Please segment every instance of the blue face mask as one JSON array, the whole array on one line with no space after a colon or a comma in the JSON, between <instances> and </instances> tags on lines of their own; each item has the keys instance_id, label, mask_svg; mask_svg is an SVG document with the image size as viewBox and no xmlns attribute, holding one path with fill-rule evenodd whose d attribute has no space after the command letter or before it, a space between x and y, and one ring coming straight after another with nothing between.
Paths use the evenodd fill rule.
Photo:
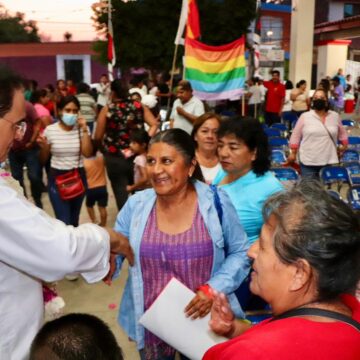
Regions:
<instances>
[{"instance_id":1,"label":"blue face mask","mask_svg":"<svg viewBox=\"0 0 360 360\"><path fill-rule=\"evenodd\" d=\"M62 118L63 123L68 126L74 126L76 124L78 117L78 115L76 114L67 113L63 113Z\"/></svg>"}]
</instances>

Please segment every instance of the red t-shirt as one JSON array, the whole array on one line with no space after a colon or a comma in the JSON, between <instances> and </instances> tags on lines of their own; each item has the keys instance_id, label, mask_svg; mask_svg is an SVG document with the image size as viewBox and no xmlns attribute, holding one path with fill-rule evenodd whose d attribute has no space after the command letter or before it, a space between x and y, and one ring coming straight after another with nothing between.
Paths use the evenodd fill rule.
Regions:
<instances>
[{"instance_id":1,"label":"red t-shirt","mask_svg":"<svg viewBox=\"0 0 360 360\"><path fill-rule=\"evenodd\" d=\"M268 112L279 113L282 107L282 104L285 97L285 87L282 83L278 82L279 83L275 83L272 81L264 81L264 85L267 90L266 97L265 111Z\"/></svg>"},{"instance_id":2,"label":"red t-shirt","mask_svg":"<svg viewBox=\"0 0 360 360\"><path fill-rule=\"evenodd\" d=\"M243 334L233 339L215 346L209 349L204 356L202 360L315 360L360 360L360 331L345 323L337 321L331 322L319 322L306 319L299 317L294 317L275 321L265 320ZM352 318L359 322L360 320L360 303L355 297L348 295L343 295L342 300L352 311Z\"/></svg>"}]
</instances>

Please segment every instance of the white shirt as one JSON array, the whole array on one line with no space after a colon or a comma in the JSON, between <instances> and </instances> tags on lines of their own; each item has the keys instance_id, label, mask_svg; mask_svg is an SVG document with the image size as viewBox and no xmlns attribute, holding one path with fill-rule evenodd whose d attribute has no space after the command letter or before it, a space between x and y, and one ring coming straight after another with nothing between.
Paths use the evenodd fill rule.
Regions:
<instances>
[{"instance_id":1,"label":"white shirt","mask_svg":"<svg viewBox=\"0 0 360 360\"><path fill-rule=\"evenodd\" d=\"M220 170L221 168L221 164L219 163L212 167L211 168L200 165L200 166L204 179L207 184L212 184L213 182L213 181Z\"/></svg>"},{"instance_id":2,"label":"white shirt","mask_svg":"<svg viewBox=\"0 0 360 360\"><path fill-rule=\"evenodd\" d=\"M81 155L79 160L80 145L79 136L79 131L77 126L74 126L72 130L68 131L65 130L60 126L59 121L46 127L44 134L46 138L47 142L51 147L51 167L55 169L64 170L68 170L80 167L83 167L83 156ZM81 138L83 132L81 128L80 133Z\"/></svg>"},{"instance_id":3,"label":"white shirt","mask_svg":"<svg viewBox=\"0 0 360 360\"><path fill-rule=\"evenodd\" d=\"M110 83L105 84L101 83L99 83L94 86L98 94L97 99L97 104L101 106L104 106L108 104L110 97L111 94Z\"/></svg>"},{"instance_id":4,"label":"white shirt","mask_svg":"<svg viewBox=\"0 0 360 360\"><path fill-rule=\"evenodd\" d=\"M284 103L282 111L285 112L291 111L292 109L292 102L290 98L290 95L292 90L290 89L286 89L285 94L285 95Z\"/></svg>"},{"instance_id":5,"label":"white shirt","mask_svg":"<svg viewBox=\"0 0 360 360\"><path fill-rule=\"evenodd\" d=\"M257 104L261 103L261 99L262 93L261 89L258 85L254 85L250 87L248 91L252 94L250 98L249 97L248 105Z\"/></svg>"},{"instance_id":6,"label":"white shirt","mask_svg":"<svg viewBox=\"0 0 360 360\"><path fill-rule=\"evenodd\" d=\"M174 120L174 128L178 128L182 129L188 133L191 134L193 128L193 124L184 117L178 114L176 108L179 107L183 108L186 112L196 116L202 115L205 111L203 102L199 99L194 96L184 104L181 103L180 99L176 99L173 105L172 111L170 117L170 119Z\"/></svg>"},{"instance_id":7,"label":"white shirt","mask_svg":"<svg viewBox=\"0 0 360 360\"><path fill-rule=\"evenodd\" d=\"M50 217L42 210L34 206L9 185L5 179L0 176L0 325L0 358L5 360L24 360L28 358L30 345L33 339L43 322L43 314L44 306L41 280L50 282L62 279L66 274L78 272L90 283L99 281L109 272L109 253L110 249L108 233L103 229L93 224L85 224L75 228Z\"/></svg>"},{"instance_id":8,"label":"white shirt","mask_svg":"<svg viewBox=\"0 0 360 360\"><path fill-rule=\"evenodd\" d=\"M133 93L138 93L141 97L142 98L148 93L143 90L143 86L142 88L135 87L130 89L128 90L130 91L128 91L130 95L135 94Z\"/></svg>"}]
</instances>

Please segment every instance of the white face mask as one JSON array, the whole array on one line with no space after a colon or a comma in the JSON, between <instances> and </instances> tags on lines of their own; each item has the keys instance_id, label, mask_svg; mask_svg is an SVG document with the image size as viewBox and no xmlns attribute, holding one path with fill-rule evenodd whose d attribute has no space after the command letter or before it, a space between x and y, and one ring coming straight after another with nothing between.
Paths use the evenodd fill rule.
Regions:
<instances>
[{"instance_id":1,"label":"white face mask","mask_svg":"<svg viewBox=\"0 0 360 360\"><path fill-rule=\"evenodd\" d=\"M68 126L74 126L76 123L78 118L78 114L64 113L63 112L62 119L63 123Z\"/></svg>"}]
</instances>

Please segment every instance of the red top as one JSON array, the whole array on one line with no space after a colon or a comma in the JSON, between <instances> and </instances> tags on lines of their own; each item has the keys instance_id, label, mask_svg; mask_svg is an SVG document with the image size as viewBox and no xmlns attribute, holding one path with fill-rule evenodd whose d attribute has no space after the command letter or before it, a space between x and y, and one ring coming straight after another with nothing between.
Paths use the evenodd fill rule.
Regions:
<instances>
[{"instance_id":1,"label":"red top","mask_svg":"<svg viewBox=\"0 0 360 360\"><path fill-rule=\"evenodd\" d=\"M209 349L202 360L286 360L360 360L360 331L345 323L337 321L331 322L319 322L306 319L299 317L294 317L270 322L271 319L263 321L242 335L226 342L215 346ZM359 322L360 320L360 303L355 297L348 295L343 295L342 300L352 311L352 318Z\"/></svg>"},{"instance_id":2,"label":"red top","mask_svg":"<svg viewBox=\"0 0 360 360\"><path fill-rule=\"evenodd\" d=\"M278 82L279 83L275 83L272 81L264 81L264 85L267 90L266 96L266 100L265 111L268 112L279 113L282 107L282 104L285 97L285 87L282 83Z\"/></svg>"}]
</instances>

